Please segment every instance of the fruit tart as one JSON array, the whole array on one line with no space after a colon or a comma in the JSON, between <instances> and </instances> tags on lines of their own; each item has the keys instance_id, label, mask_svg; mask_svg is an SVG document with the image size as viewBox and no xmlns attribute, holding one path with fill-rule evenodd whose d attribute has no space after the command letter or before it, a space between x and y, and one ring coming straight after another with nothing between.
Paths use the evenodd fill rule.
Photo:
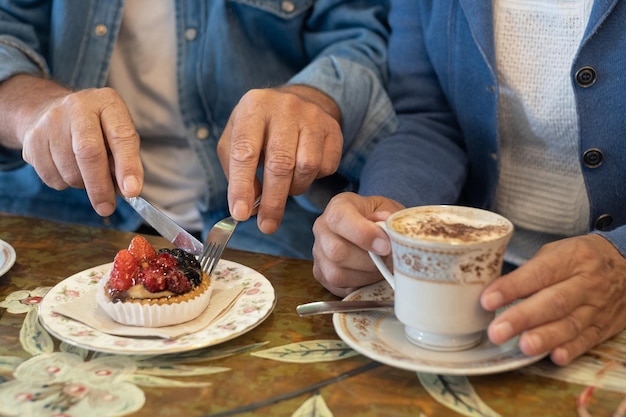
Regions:
<instances>
[{"instance_id":1,"label":"fruit tart","mask_svg":"<svg viewBox=\"0 0 626 417\"><path fill-rule=\"evenodd\" d=\"M208 306L212 290L211 283L208 275L203 273L196 257L180 248L164 248L157 251L142 235L135 235L128 248L120 250L115 256L111 270L100 281L96 299L100 307L114 320L125 325L148 327L160 327L178 324L192 320L200 315Z\"/></svg>"}]
</instances>

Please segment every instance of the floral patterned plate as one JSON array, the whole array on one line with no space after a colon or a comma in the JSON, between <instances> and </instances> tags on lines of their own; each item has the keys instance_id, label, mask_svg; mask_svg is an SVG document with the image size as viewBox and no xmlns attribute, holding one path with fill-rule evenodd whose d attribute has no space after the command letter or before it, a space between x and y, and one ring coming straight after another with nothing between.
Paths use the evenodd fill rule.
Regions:
<instances>
[{"instance_id":1,"label":"floral patterned plate","mask_svg":"<svg viewBox=\"0 0 626 417\"><path fill-rule=\"evenodd\" d=\"M486 338L480 345L468 350L456 352L438 352L421 348L409 342L405 336L403 326L397 319L392 311L383 310L352 313L334 313L333 323L337 333L345 343L360 353L376 361L398 368L414 371L438 374L459 375L476 375L497 373L516 369L536 362L547 355L527 356L520 351L517 345L517 338L499 346L492 343ZM372 299L389 300L393 299L393 291L385 280L353 292L344 300L361 300Z\"/></svg>"},{"instance_id":2,"label":"floral patterned plate","mask_svg":"<svg viewBox=\"0 0 626 417\"><path fill-rule=\"evenodd\" d=\"M14 249L11 245L4 241L0 239L0 277L2 276L12 267L16 260L16 254Z\"/></svg>"},{"instance_id":3,"label":"floral patterned plate","mask_svg":"<svg viewBox=\"0 0 626 417\"><path fill-rule=\"evenodd\" d=\"M225 289L235 286L244 287L243 293L228 312L216 322L202 330L176 339L138 338L115 336L100 332L86 325L55 313L53 309L54 304L69 302L89 292L111 267L112 263L102 265L88 269L68 277L50 290L40 304L40 322L52 335L70 344L95 351L118 354L161 354L182 352L207 347L230 340L249 331L266 319L273 310L275 303L275 294L271 283L261 274L250 268L222 258L211 276L216 289Z\"/></svg>"}]
</instances>

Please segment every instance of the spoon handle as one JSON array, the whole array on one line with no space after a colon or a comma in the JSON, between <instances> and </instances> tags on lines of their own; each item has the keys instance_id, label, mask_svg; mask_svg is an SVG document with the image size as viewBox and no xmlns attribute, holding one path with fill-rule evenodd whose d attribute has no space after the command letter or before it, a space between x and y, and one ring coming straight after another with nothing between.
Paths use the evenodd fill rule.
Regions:
<instances>
[{"instance_id":1,"label":"spoon handle","mask_svg":"<svg viewBox=\"0 0 626 417\"><path fill-rule=\"evenodd\" d=\"M338 312L349 312L373 310L380 309L393 308L394 304L393 300L382 301L374 300L364 300L362 301L325 301L313 302L296 306L296 311L300 317L318 314L330 314Z\"/></svg>"}]
</instances>

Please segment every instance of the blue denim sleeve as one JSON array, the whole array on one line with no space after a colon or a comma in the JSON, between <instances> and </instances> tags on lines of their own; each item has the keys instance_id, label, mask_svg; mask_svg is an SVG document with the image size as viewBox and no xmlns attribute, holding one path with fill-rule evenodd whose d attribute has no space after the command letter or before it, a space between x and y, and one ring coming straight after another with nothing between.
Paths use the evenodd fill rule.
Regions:
<instances>
[{"instance_id":1,"label":"blue denim sleeve","mask_svg":"<svg viewBox=\"0 0 626 417\"><path fill-rule=\"evenodd\" d=\"M28 73L48 76L48 67L42 52L46 47L48 40L51 1L25 0L17 2L0 1L0 82L18 73Z\"/></svg>"},{"instance_id":2,"label":"blue denim sleeve","mask_svg":"<svg viewBox=\"0 0 626 417\"><path fill-rule=\"evenodd\" d=\"M47 70L44 62L36 53L25 44L17 39L6 35L0 35L0 82L18 73L41 74L47 74ZM0 145L0 171L19 167L24 164L20 150L12 150Z\"/></svg>"},{"instance_id":3,"label":"blue denim sleeve","mask_svg":"<svg viewBox=\"0 0 626 417\"><path fill-rule=\"evenodd\" d=\"M22 8L14 4L5 5L5 1L0 7L0 82L20 73L48 76L48 68L46 62L37 50L40 43L36 35L35 25L23 24L24 13L34 14L42 18L46 7L36 8L26 5ZM14 169L24 165L20 150L10 149L0 146L0 170Z\"/></svg>"},{"instance_id":4,"label":"blue denim sleeve","mask_svg":"<svg viewBox=\"0 0 626 417\"><path fill-rule=\"evenodd\" d=\"M13 75L20 73L26 73L38 75L48 75L47 66L43 59L31 48L23 42L16 38L8 35L0 35L0 83Z\"/></svg>"},{"instance_id":5,"label":"blue denim sleeve","mask_svg":"<svg viewBox=\"0 0 626 417\"><path fill-rule=\"evenodd\" d=\"M298 200L305 208L321 211L329 199L338 192L356 189L362 169L368 156L380 138L392 134L396 127L396 117L386 91L387 73L387 44L389 33L387 18L389 7L389 1L355 1L351 2L319 1L309 20L309 30L304 39L308 53L316 58L290 80L288 84L301 84L314 87L326 93L337 103L342 115L342 132L344 137L343 154L336 181L318 181ZM333 9L331 14L328 9L331 4Z\"/></svg>"}]
</instances>

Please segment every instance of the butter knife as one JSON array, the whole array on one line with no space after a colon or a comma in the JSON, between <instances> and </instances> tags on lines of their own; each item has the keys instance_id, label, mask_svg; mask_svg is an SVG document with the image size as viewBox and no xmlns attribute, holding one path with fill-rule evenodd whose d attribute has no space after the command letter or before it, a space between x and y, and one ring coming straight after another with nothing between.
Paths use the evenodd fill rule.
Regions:
<instances>
[{"instance_id":1,"label":"butter knife","mask_svg":"<svg viewBox=\"0 0 626 417\"><path fill-rule=\"evenodd\" d=\"M330 314L340 312L350 312L383 309L394 308L394 300L383 301L379 300L363 300L361 301L323 301L315 302L299 305L296 307L296 311L301 317L310 315L321 314Z\"/></svg>"},{"instance_id":2,"label":"butter knife","mask_svg":"<svg viewBox=\"0 0 626 417\"><path fill-rule=\"evenodd\" d=\"M202 253L203 248L203 244L162 212L147 201L141 197L123 197L126 202L151 226L162 236L170 242L176 247L184 249L194 255L198 255Z\"/></svg>"}]
</instances>

